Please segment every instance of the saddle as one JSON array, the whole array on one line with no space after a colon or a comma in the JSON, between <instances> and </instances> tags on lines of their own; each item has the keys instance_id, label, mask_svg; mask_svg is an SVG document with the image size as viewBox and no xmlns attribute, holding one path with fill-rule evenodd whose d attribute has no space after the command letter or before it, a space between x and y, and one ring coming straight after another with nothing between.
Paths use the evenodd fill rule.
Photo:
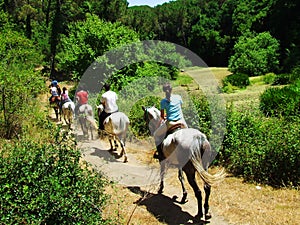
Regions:
<instances>
[{"instance_id":1,"label":"saddle","mask_svg":"<svg viewBox=\"0 0 300 225\"><path fill-rule=\"evenodd\" d=\"M169 135L175 133L177 131L186 127L184 124L180 123L179 123L177 124L176 124L172 126L168 129L164 138L164 141L168 136ZM165 158L165 156L164 156L162 151L163 147L163 142L157 146L157 150L154 154L153 157L160 160L164 160Z\"/></svg>"},{"instance_id":2,"label":"saddle","mask_svg":"<svg viewBox=\"0 0 300 225\"><path fill-rule=\"evenodd\" d=\"M181 123L177 124L176 124L170 127L167 131L165 138L169 135L174 133L179 130L185 128L185 125Z\"/></svg>"},{"instance_id":3,"label":"saddle","mask_svg":"<svg viewBox=\"0 0 300 225\"><path fill-rule=\"evenodd\" d=\"M49 99L50 103L55 103L60 101L60 96L53 96Z\"/></svg>"}]
</instances>

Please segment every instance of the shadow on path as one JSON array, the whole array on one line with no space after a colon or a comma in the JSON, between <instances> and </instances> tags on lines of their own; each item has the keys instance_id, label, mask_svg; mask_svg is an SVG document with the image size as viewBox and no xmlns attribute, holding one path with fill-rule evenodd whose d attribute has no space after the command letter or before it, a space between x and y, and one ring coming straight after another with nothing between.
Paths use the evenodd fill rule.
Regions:
<instances>
[{"instance_id":1,"label":"shadow on path","mask_svg":"<svg viewBox=\"0 0 300 225\"><path fill-rule=\"evenodd\" d=\"M108 150L96 148L94 146L94 152L90 154L93 156L96 156L110 162L119 162L115 159L118 159L122 157L123 156L119 155L116 151L109 150L111 149Z\"/></svg>"},{"instance_id":2,"label":"shadow on path","mask_svg":"<svg viewBox=\"0 0 300 225\"><path fill-rule=\"evenodd\" d=\"M146 206L147 210L156 217L159 222L165 223L171 225L190 224L194 224L203 225L209 223L206 221L193 221L196 219L192 215L187 212L182 211L181 207L177 205L173 199L169 197L162 194L155 194L144 191L139 188L141 187L127 187L130 191L141 196L141 198L134 203L136 204Z\"/></svg>"}]
</instances>

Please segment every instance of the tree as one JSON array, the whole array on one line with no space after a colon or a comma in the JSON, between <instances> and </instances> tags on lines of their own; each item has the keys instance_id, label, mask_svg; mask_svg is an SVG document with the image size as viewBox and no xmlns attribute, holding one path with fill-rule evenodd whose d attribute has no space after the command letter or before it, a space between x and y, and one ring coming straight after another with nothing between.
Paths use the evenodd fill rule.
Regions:
<instances>
[{"instance_id":1,"label":"tree","mask_svg":"<svg viewBox=\"0 0 300 225\"><path fill-rule=\"evenodd\" d=\"M93 63L97 57L102 55L106 52L110 50L129 43L139 41L138 34L132 30L118 23L105 22L94 15L87 15L87 20L80 22L72 23L68 26L69 32L68 36L64 34L61 40L60 52L57 58L59 63L57 67L67 72L73 74L74 78L80 78L91 63Z\"/></svg>"},{"instance_id":2,"label":"tree","mask_svg":"<svg viewBox=\"0 0 300 225\"><path fill-rule=\"evenodd\" d=\"M250 76L256 76L265 74L269 72L274 72L278 69L279 61L279 52L278 54L279 47L279 43L276 39L271 36L269 32L264 32L256 35L254 34L248 34L251 36L242 36L234 46L234 55L231 56L229 60L229 70L233 73L242 73L246 74Z\"/></svg>"},{"instance_id":3,"label":"tree","mask_svg":"<svg viewBox=\"0 0 300 225\"><path fill-rule=\"evenodd\" d=\"M32 107L33 98L42 90L43 82L37 74L34 74L34 66L41 64L41 53L36 50L32 42L21 34L15 31L11 30L10 25L7 26L2 26L0 34L0 60L1 64L0 69L0 103L1 101L0 110L1 113L0 118L0 124L3 129L0 133L1 137L11 138L21 133L24 128L23 124L27 121L31 112L34 111L29 107Z\"/></svg>"}]
</instances>

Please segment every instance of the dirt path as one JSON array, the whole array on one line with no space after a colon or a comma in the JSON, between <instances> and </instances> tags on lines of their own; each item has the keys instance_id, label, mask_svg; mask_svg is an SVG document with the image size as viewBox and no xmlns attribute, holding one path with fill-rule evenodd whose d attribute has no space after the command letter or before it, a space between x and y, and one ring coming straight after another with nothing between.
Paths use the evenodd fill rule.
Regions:
<instances>
[{"instance_id":1,"label":"dirt path","mask_svg":"<svg viewBox=\"0 0 300 225\"><path fill-rule=\"evenodd\" d=\"M166 175L166 180L164 192L163 194L156 194L159 186L159 173L158 162L148 164L141 161L138 152L143 153L144 149L141 144L127 143L128 155L129 163L123 163L123 159L115 156L120 152L112 152L108 151L109 147L108 141L97 139L97 140L81 142L80 141L79 146L83 153L83 159L92 164L95 169L103 174L110 180L114 181L129 189L131 191L136 194L137 200L146 193L148 197L139 204L146 206L148 212L157 218L157 224L193 224L192 221L193 216L197 214L197 203L192 190L188 190L188 203L182 204L172 200L173 196L178 196L178 200L180 200L182 192L177 176L177 169L169 169ZM212 212L213 217L210 221L210 224L215 225L227 225L228 223L222 218L214 214L213 207ZM128 205L128 214L130 214L131 207ZM188 184L186 181L186 187L188 188ZM177 182L177 186L173 184Z\"/></svg>"}]
</instances>

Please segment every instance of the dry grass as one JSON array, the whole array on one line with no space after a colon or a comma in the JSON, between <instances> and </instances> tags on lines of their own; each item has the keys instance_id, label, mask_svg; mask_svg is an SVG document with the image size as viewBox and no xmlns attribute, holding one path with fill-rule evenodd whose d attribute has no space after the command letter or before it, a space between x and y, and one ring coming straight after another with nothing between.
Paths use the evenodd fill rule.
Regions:
<instances>
[{"instance_id":1,"label":"dry grass","mask_svg":"<svg viewBox=\"0 0 300 225\"><path fill-rule=\"evenodd\" d=\"M268 186L258 186L254 184L244 183L242 179L233 177L229 177L213 191L211 197L211 204L214 208L214 212L225 217L230 224L235 224L242 225L240 224L263 225L275 225L279 224L294 225L300 223L300 197L299 190L285 189L274 189Z\"/></svg>"}]
</instances>

